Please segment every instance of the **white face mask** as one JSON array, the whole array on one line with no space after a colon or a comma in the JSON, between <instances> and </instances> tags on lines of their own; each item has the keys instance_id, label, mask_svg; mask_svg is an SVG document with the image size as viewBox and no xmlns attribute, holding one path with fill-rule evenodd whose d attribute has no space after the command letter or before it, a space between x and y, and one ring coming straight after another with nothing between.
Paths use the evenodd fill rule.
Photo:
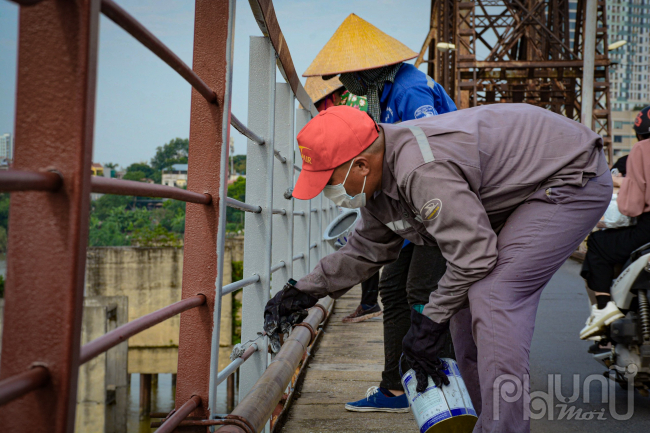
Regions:
<instances>
[{"instance_id":1,"label":"white face mask","mask_svg":"<svg viewBox=\"0 0 650 433\"><path fill-rule=\"evenodd\" d=\"M343 182L343 183L336 185L326 185L323 191L324 195L338 206L346 208L358 208L366 206L366 197L364 192L366 180L365 176L361 193L358 194L353 197L347 194L344 186L355 160L353 159Z\"/></svg>"}]
</instances>

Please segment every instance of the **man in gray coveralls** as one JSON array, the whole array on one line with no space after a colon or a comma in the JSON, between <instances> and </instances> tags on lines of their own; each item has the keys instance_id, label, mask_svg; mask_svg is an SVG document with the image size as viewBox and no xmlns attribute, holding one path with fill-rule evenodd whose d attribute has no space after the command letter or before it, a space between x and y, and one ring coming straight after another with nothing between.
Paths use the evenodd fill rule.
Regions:
<instances>
[{"instance_id":1,"label":"man in gray coveralls","mask_svg":"<svg viewBox=\"0 0 650 433\"><path fill-rule=\"evenodd\" d=\"M579 123L541 108L525 104L495 104L394 124L375 124L367 115L347 106L333 107L316 115L296 137L306 160L293 193L296 198L309 199L321 192L337 203L361 206L362 220L344 248L323 258L312 272L297 282L292 280L268 302L265 312L265 328L271 339L306 316L306 310L324 296L338 297L396 258L405 238L417 245L439 245L448 267L426 305L415 306L411 312L411 327L403 342L404 355L416 373L419 393L425 389L427 375L439 386L448 383L439 359L442 337L450 325L459 366L479 417L474 432L529 432L529 352L540 295L547 282L596 224L609 204L613 184L602 149L602 138ZM521 385L518 400L503 399L499 386L514 376Z\"/></svg>"}]
</instances>

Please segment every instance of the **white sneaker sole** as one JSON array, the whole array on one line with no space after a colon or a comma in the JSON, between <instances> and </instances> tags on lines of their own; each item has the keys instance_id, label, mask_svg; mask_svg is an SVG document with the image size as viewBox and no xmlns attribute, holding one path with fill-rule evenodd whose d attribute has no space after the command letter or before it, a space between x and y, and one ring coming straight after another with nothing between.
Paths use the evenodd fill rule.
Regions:
<instances>
[{"instance_id":1,"label":"white sneaker sole","mask_svg":"<svg viewBox=\"0 0 650 433\"><path fill-rule=\"evenodd\" d=\"M410 408L385 408L363 407L357 407L346 404L345 407L346 410L356 412L379 412L400 413L404 413L409 412Z\"/></svg>"},{"instance_id":2,"label":"white sneaker sole","mask_svg":"<svg viewBox=\"0 0 650 433\"><path fill-rule=\"evenodd\" d=\"M619 311L613 311L608 314L602 317L596 322L590 326L582 330L580 334L580 339L585 340L597 333L603 330L603 328L609 325L616 320L625 316Z\"/></svg>"}]
</instances>

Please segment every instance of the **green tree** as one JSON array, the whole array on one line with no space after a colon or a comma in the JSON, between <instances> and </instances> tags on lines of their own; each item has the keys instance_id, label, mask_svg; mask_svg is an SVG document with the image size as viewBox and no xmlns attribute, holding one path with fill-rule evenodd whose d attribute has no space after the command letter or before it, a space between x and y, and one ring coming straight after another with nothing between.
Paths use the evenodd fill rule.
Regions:
<instances>
[{"instance_id":1,"label":"green tree","mask_svg":"<svg viewBox=\"0 0 650 433\"><path fill-rule=\"evenodd\" d=\"M177 163L184 164L188 163L189 145L189 140L187 139L176 138L165 144L165 145L157 147L156 155L151 160L151 167L157 170L161 170L166 169Z\"/></svg>"},{"instance_id":2,"label":"green tree","mask_svg":"<svg viewBox=\"0 0 650 433\"><path fill-rule=\"evenodd\" d=\"M246 175L246 155L235 155L231 158L233 158L233 166L235 173L242 174Z\"/></svg>"},{"instance_id":3,"label":"green tree","mask_svg":"<svg viewBox=\"0 0 650 433\"><path fill-rule=\"evenodd\" d=\"M140 181L143 179L150 179L157 183L161 183L161 171L153 168L145 162L131 164L127 168L123 179L129 180L133 180Z\"/></svg>"},{"instance_id":4,"label":"green tree","mask_svg":"<svg viewBox=\"0 0 650 433\"><path fill-rule=\"evenodd\" d=\"M243 211L228 207L227 209L226 220L227 223L226 228L227 231L234 232L238 231L244 228L244 215ZM240 201L245 202L246 196L246 179L240 176L235 182L229 185L227 195L230 197Z\"/></svg>"}]
</instances>

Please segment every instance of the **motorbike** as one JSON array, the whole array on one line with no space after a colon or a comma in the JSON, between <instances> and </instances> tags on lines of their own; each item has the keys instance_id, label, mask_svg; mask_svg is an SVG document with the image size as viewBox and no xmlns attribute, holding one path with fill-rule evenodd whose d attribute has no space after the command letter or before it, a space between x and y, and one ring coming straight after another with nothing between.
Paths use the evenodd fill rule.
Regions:
<instances>
[{"instance_id":1,"label":"motorbike","mask_svg":"<svg viewBox=\"0 0 650 433\"><path fill-rule=\"evenodd\" d=\"M613 379L623 388L627 389L632 382L625 373L634 372L634 386L641 395L648 396L650 388L650 307L649 303L650 291L650 242L634 251L613 284L611 290L612 300L625 316L611 323L600 341L593 345L589 350L597 361L608 368L604 375Z\"/></svg>"}]
</instances>

